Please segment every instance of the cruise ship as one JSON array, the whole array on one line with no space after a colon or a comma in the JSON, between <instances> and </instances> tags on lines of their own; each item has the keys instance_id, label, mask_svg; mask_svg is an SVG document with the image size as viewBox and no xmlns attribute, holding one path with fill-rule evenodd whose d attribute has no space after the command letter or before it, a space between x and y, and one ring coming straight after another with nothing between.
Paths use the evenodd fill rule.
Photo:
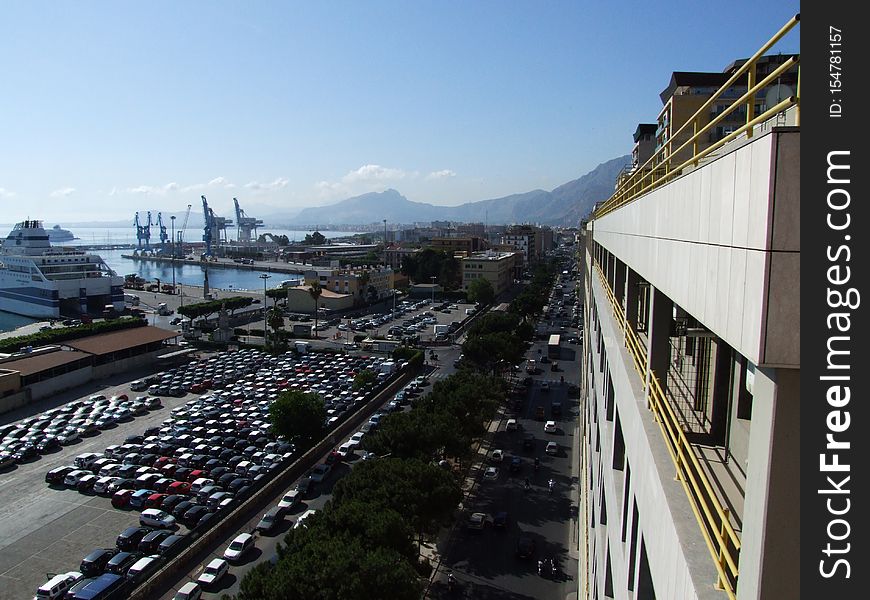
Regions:
<instances>
[{"instance_id":1,"label":"cruise ship","mask_svg":"<svg viewBox=\"0 0 870 600\"><path fill-rule=\"evenodd\" d=\"M110 269L100 256L72 248L52 246L48 232L39 220L26 220L15 225L0 247L0 310L36 318L54 318L89 313L100 313L109 303L118 311L124 310L123 278Z\"/></svg>"}]
</instances>

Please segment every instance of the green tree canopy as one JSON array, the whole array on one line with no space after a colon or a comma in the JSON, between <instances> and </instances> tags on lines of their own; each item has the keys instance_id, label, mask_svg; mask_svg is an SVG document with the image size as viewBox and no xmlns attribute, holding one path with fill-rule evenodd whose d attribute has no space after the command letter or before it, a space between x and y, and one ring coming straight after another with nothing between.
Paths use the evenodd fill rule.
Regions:
<instances>
[{"instance_id":1,"label":"green tree canopy","mask_svg":"<svg viewBox=\"0 0 870 600\"><path fill-rule=\"evenodd\" d=\"M304 243L310 245L322 245L326 243L328 239L319 232L320 231L316 231L311 234L306 234L304 239Z\"/></svg>"},{"instance_id":2,"label":"green tree canopy","mask_svg":"<svg viewBox=\"0 0 870 600\"><path fill-rule=\"evenodd\" d=\"M478 302L484 305L491 304L495 298L495 293L492 284L486 279L480 278L472 281L468 286L467 297L470 302Z\"/></svg>"},{"instance_id":3,"label":"green tree canopy","mask_svg":"<svg viewBox=\"0 0 870 600\"><path fill-rule=\"evenodd\" d=\"M325 422L327 414L323 401L318 394L303 392L296 390L290 390L281 393L269 407L269 417L272 424L279 436L294 444L296 448L305 451L311 447L325 435Z\"/></svg>"}]
</instances>

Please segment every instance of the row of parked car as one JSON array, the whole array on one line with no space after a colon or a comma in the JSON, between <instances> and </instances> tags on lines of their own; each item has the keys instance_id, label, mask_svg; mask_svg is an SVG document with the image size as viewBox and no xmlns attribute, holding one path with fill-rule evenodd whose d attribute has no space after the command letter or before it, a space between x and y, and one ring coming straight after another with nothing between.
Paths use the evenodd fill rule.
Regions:
<instances>
[{"instance_id":1,"label":"row of parked car","mask_svg":"<svg viewBox=\"0 0 870 600\"><path fill-rule=\"evenodd\" d=\"M129 578L126 569L151 556L155 563L172 554L176 544L184 544L180 525L192 530L210 526L259 486L296 453L292 445L275 437L268 419L269 404L286 388L319 392L329 407L328 425L334 425L393 373L388 373L362 389L353 390L353 380L363 368L379 372L385 359L310 353L299 356L292 352L276 357L252 349L230 354L226 353L182 367L163 376L180 379L179 385L201 385L209 390L174 409L161 425L128 437L123 444L108 446L103 453L86 453L75 458L74 464L53 469L46 474L46 482L54 486L78 489L81 493L109 496L115 508L140 510L139 523L120 532L114 548L99 548L86 557L80 570L88 580L108 574L126 577L133 585L140 580L139 569ZM221 388L213 389L216 371L223 373Z\"/></svg>"},{"instance_id":2,"label":"row of parked car","mask_svg":"<svg viewBox=\"0 0 870 600\"><path fill-rule=\"evenodd\" d=\"M63 406L47 410L39 415L0 427L0 468L36 459L43 454L59 450L85 436L96 435L101 431L131 420L163 406L158 398L142 396L131 399L125 394L109 397L99 394L84 400L71 402Z\"/></svg>"}]
</instances>

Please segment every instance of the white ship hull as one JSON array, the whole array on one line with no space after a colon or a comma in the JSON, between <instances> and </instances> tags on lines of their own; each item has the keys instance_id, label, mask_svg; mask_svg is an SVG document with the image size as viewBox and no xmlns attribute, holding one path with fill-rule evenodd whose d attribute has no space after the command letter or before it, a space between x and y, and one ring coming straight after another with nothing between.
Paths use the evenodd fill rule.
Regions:
<instances>
[{"instance_id":1,"label":"white ship hull","mask_svg":"<svg viewBox=\"0 0 870 600\"><path fill-rule=\"evenodd\" d=\"M123 279L108 268L99 256L76 250L51 248L47 234L38 221L25 221L15 227L0 249L0 310L35 318L50 318L101 311L107 305L112 305L116 311L124 311Z\"/></svg>"}]
</instances>

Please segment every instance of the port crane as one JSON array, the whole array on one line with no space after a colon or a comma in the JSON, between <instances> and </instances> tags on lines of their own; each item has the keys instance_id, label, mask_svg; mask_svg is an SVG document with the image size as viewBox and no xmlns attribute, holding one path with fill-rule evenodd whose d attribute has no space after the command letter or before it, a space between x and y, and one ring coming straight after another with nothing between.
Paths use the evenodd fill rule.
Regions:
<instances>
[{"instance_id":1,"label":"port crane","mask_svg":"<svg viewBox=\"0 0 870 600\"><path fill-rule=\"evenodd\" d=\"M164 253L166 249L166 243L169 238L169 236L167 232L167 228L163 221L161 212L157 212L157 224L159 228L160 250L161 253Z\"/></svg>"},{"instance_id":2,"label":"port crane","mask_svg":"<svg viewBox=\"0 0 870 600\"><path fill-rule=\"evenodd\" d=\"M136 228L137 244L141 249L144 239L144 246L143 250L150 250L150 229L152 222L151 212L147 211L147 223L143 226L140 221L138 212L135 213L134 223Z\"/></svg>"},{"instance_id":3,"label":"port crane","mask_svg":"<svg viewBox=\"0 0 870 600\"><path fill-rule=\"evenodd\" d=\"M225 218L216 216L213 210L208 205L205 195L201 196L203 208L204 222L205 220L203 239L206 247L203 255L207 257L212 257L212 243L218 244L222 242L226 243L226 227L232 225L232 221Z\"/></svg>"},{"instance_id":4,"label":"port crane","mask_svg":"<svg viewBox=\"0 0 870 600\"><path fill-rule=\"evenodd\" d=\"M188 204L186 211L185 216L180 229L176 234L176 238L175 242L177 247L175 251L175 257L182 256L184 255L183 246L183 236L187 225L191 210L193 204Z\"/></svg>"},{"instance_id":5,"label":"port crane","mask_svg":"<svg viewBox=\"0 0 870 600\"><path fill-rule=\"evenodd\" d=\"M256 231L258 227L263 225L263 221L246 215L243 209L241 209L237 198L233 198L235 208L236 220L236 224L238 229L237 238L239 242L248 242L252 241L252 231L254 239L256 236Z\"/></svg>"}]
</instances>

